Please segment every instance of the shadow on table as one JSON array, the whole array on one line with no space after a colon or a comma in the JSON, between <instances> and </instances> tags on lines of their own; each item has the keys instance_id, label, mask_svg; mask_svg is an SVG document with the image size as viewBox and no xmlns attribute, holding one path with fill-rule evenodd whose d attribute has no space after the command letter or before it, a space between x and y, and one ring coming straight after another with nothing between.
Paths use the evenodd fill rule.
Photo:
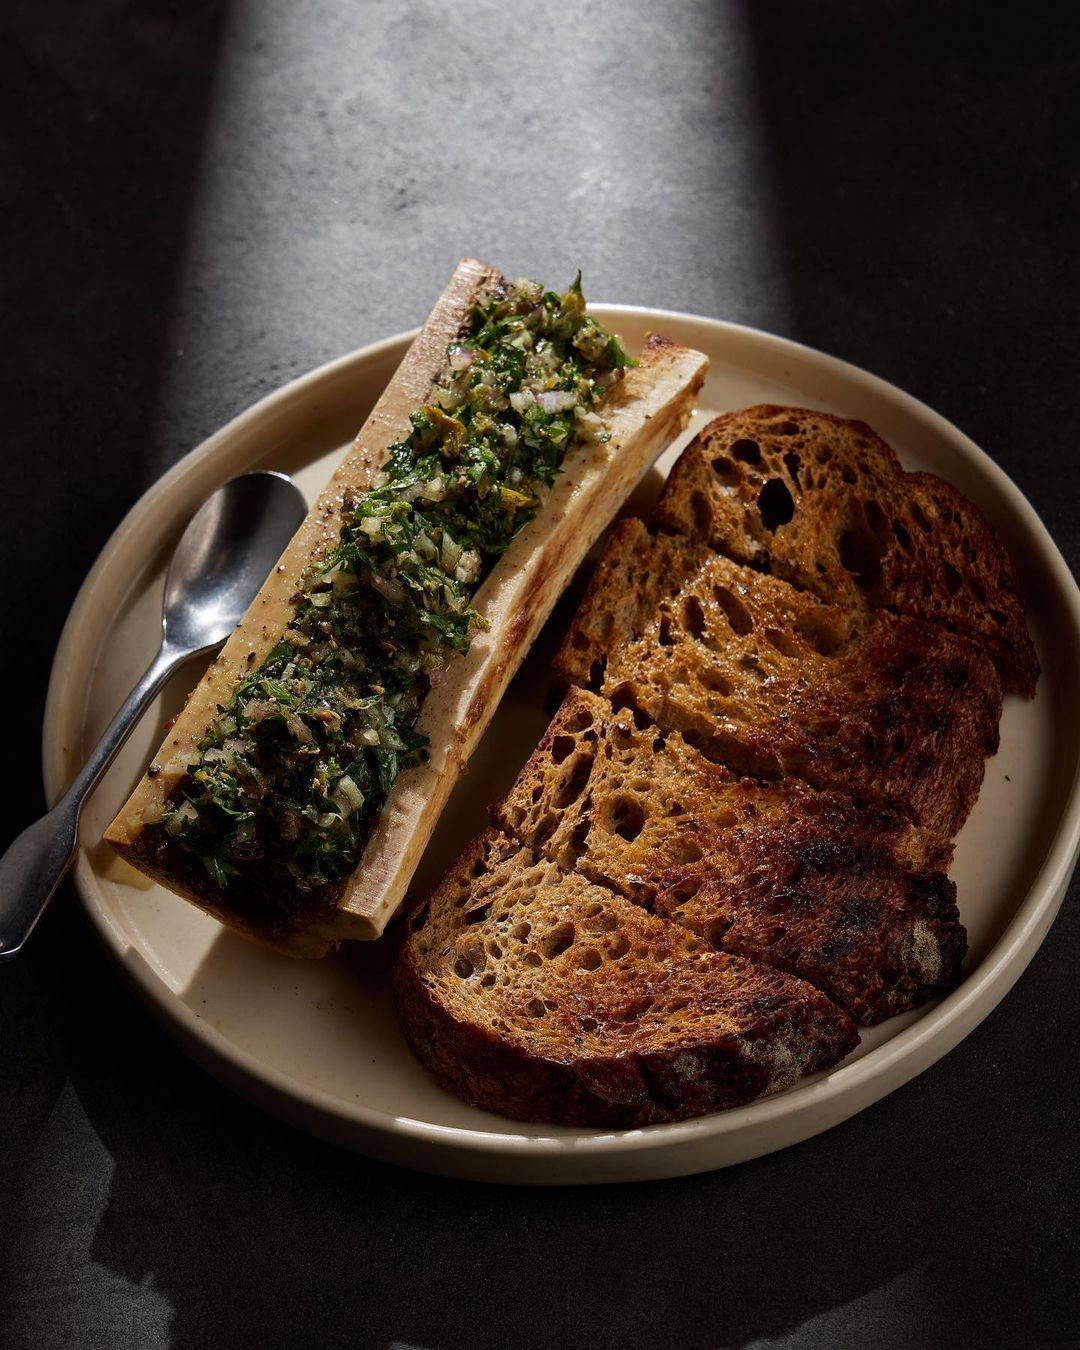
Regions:
<instances>
[{"instance_id":1,"label":"shadow on table","mask_svg":"<svg viewBox=\"0 0 1080 1350\"><path fill-rule=\"evenodd\" d=\"M50 664L65 617L81 582L119 517L165 467L151 455L152 423L223 17L225 0L175 7L122 0L107 5L56 0L9 0L0 23L0 104L6 129L0 192L10 242L3 259L4 304L0 313L0 399L8 436L1 462L0 631L16 656L0 665L5 763L21 769L6 785L0 851L45 809L39 774L41 729ZM40 1128L63 1077L71 963L78 961L86 930L71 912L73 893L66 885L26 955L4 969L0 987L0 1077L18 1086L0 1102L0 1134L7 1156Z\"/></svg>"},{"instance_id":2,"label":"shadow on table","mask_svg":"<svg viewBox=\"0 0 1080 1350\"><path fill-rule=\"evenodd\" d=\"M820 4L743 4L750 32L782 255L776 261L788 281L789 336L854 362L908 390L954 421L1014 477L1052 528L1059 519L1061 430L1076 420L1075 382L1060 379L1062 352L1077 352L1073 318L1080 275L1075 243L1080 223L1080 10L1075 7L978 5L968 0L932 0L866 5L856 0L829 0ZM1075 569L1080 561L1080 538L1058 540Z\"/></svg>"},{"instance_id":3,"label":"shadow on table","mask_svg":"<svg viewBox=\"0 0 1080 1350\"><path fill-rule=\"evenodd\" d=\"M992 1063L1006 1014L998 1014L950 1059L853 1123L768 1158L705 1176L633 1186L541 1191L445 1181L360 1159L292 1132L208 1082L122 994L111 989L76 1046L72 1076L82 1106L115 1164L109 1199L89 1256L135 1286L149 1282L173 1310L172 1347L281 1345L469 1347L478 1346L743 1346L856 1310L885 1285L900 1285L933 1335L925 1340L912 1325L911 1345L1022 1344L1033 1317L1031 1269L1068 1296L1070 1244L1044 1231L1047 1209L1022 1173L994 1174L997 1159L1012 1155L1025 1091L1039 1092L1044 1070L1035 1062L1008 1067L1015 1100L998 1101ZM1067 1150L1067 1131L1050 1127L1041 1142L1040 1176L1066 1165L1045 1137ZM942 1097L970 1108L948 1122L941 1117Z\"/></svg>"}]
</instances>

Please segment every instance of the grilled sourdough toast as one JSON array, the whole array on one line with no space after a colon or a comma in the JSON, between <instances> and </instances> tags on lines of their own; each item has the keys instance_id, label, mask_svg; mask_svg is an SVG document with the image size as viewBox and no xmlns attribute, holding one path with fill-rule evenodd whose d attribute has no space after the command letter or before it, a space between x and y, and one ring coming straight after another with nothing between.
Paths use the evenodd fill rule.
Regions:
<instances>
[{"instance_id":1,"label":"grilled sourdough toast","mask_svg":"<svg viewBox=\"0 0 1080 1350\"><path fill-rule=\"evenodd\" d=\"M616 526L554 665L556 683L569 691L540 745L511 789L492 808L493 824L414 917L399 969L399 996L410 1041L445 1087L504 1114L612 1126L679 1118L751 1097L763 1089L725 1056L739 1092L702 1099L697 1074L661 1072L638 1048L660 1033L665 1057L695 1043L694 997L667 993L681 953L720 952L747 999L762 968L784 972L856 1021L871 1025L950 989L959 981L966 939L945 867L997 741L1002 672L1010 687L1030 694L1038 673L1010 563L974 508L935 478L902 474L891 452L862 425L770 407L714 422L676 464L655 518L660 534L633 519ZM787 1016L763 1036L791 1071L763 1078L767 1089L835 1059L836 1033L819 1011L794 1050ZM623 967L645 1004L605 977L630 952L647 964ZM628 1082L639 1114L617 1114Z\"/></svg>"},{"instance_id":2,"label":"grilled sourdough toast","mask_svg":"<svg viewBox=\"0 0 1080 1350\"><path fill-rule=\"evenodd\" d=\"M670 474L651 523L707 544L735 560L765 570L826 601L867 609L883 608L939 622L984 644L998 667L1006 690L1032 697L1040 668L1027 628L1017 573L1004 545L976 507L954 487L931 473L905 473L891 448L864 423L804 409L763 405L723 415L709 423L689 445Z\"/></svg>"},{"instance_id":3,"label":"grilled sourdough toast","mask_svg":"<svg viewBox=\"0 0 1080 1350\"><path fill-rule=\"evenodd\" d=\"M995 667L979 646L931 622L825 604L779 580L740 566L689 540L655 540L640 521L626 520L617 527L555 664L563 683L594 683L617 706L630 707L664 732L676 731L709 758L760 779L800 778L818 788L837 788L863 799L891 802L910 812L930 859L943 859L980 791L985 756L996 752L1002 693ZM637 607L623 596L622 577L642 576L650 602Z\"/></svg>"},{"instance_id":4,"label":"grilled sourdough toast","mask_svg":"<svg viewBox=\"0 0 1080 1350\"><path fill-rule=\"evenodd\" d=\"M619 895L532 853L493 829L470 844L427 901L411 912L395 971L395 991L402 1029L410 1045L441 1086L471 1103L516 1119L619 1129L677 1120L744 1103L792 1084L803 1074L835 1063L859 1040L851 1020L818 991L800 979L711 949L686 929L648 914Z\"/></svg>"},{"instance_id":5,"label":"grilled sourdough toast","mask_svg":"<svg viewBox=\"0 0 1080 1350\"><path fill-rule=\"evenodd\" d=\"M740 778L704 758L677 734L637 727L628 708L616 711L605 699L577 688L570 690L536 751L510 790L491 808L495 827L568 873L574 872L690 929L714 947L796 974L822 990L860 1024L876 1024L956 985L966 944L955 901L955 888L943 872L927 869L919 834L903 814L879 805L860 806L844 793L815 791L793 778L767 784Z\"/></svg>"},{"instance_id":6,"label":"grilled sourdough toast","mask_svg":"<svg viewBox=\"0 0 1080 1350\"><path fill-rule=\"evenodd\" d=\"M630 370L616 341L589 318L577 283L562 298L529 283L510 284L491 268L465 258L333 477L239 626L191 696L144 777L105 835L127 860L245 936L288 954L317 957L343 938L376 938L399 904L440 813L518 664L576 566L653 459L685 425L708 362L702 355L653 336Z\"/></svg>"}]
</instances>

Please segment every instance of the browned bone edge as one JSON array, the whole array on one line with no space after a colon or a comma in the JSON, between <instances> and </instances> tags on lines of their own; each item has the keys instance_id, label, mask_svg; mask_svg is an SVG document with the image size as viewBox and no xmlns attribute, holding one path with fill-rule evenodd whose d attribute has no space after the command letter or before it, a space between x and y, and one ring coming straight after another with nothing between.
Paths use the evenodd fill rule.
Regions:
<instances>
[{"instance_id":1,"label":"browned bone edge","mask_svg":"<svg viewBox=\"0 0 1080 1350\"><path fill-rule=\"evenodd\" d=\"M417 730L432 738L430 761L399 774L367 848L334 913L313 918L309 930L286 942L232 919L226 893L192 889L135 849L144 824L157 816L210 722L236 685L276 645L293 611L292 601L301 573L339 537L342 500L367 489L389 446L408 435L410 413L427 399L449 342L458 335L479 292L500 274L467 257L461 263L343 461L227 644L191 695L154 759L162 771L142 779L103 836L134 866L250 937L296 954L317 956L341 938L377 938L400 901L444 805L517 666L571 574L646 468L686 423L709 363L703 355L656 338L649 339L640 366L628 372L609 415L610 442L573 452L540 514L521 532L478 593L475 607L490 622L489 632L477 636L467 657L451 662L445 682L426 699Z\"/></svg>"},{"instance_id":2,"label":"browned bone edge","mask_svg":"<svg viewBox=\"0 0 1080 1350\"><path fill-rule=\"evenodd\" d=\"M476 607L491 627L474 639L467 656L450 664L446 681L425 700L417 729L431 737L429 761L399 774L375 831L340 902L342 937L377 938L399 905L449 795L523 657L575 570L648 467L686 424L708 367L706 356L650 336L638 367L628 372L616 404L607 417L611 438L607 443L587 447L569 457L545 506L516 538L478 593Z\"/></svg>"}]
</instances>

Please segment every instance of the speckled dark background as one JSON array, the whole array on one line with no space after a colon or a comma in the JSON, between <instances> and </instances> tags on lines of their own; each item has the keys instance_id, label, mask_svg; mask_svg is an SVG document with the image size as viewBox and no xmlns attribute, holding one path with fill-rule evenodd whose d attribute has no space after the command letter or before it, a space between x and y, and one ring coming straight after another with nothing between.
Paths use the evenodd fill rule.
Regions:
<instances>
[{"instance_id":1,"label":"speckled dark background","mask_svg":"<svg viewBox=\"0 0 1080 1350\"><path fill-rule=\"evenodd\" d=\"M978 441L1028 494L1075 573L1080 562L1080 354L1077 333L1080 148L1080 20L1063 5L772 0L773 4L607 1L586 6L326 0L7 0L0 23L3 428L0 616L8 834L42 810L37 745L50 658L76 588L108 535L145 487L221 422L295 373L420 320L463 251L558 282L580 262L592 296L722 316L789 335L862 365L918 395ZM1031 1347L1080 1345L1077 952L1080 910L1076 883L1047 941L1007 1000L943 1062L851 1121L784 1153L715 1174L641 1186L558 1191L502 1189L432 1179L338 1152L260 1115L191 1066L118 984L67 889L23 961L0 969L0 1342L7 1347L645 1347Z\"/></svg>"}]
</instances>

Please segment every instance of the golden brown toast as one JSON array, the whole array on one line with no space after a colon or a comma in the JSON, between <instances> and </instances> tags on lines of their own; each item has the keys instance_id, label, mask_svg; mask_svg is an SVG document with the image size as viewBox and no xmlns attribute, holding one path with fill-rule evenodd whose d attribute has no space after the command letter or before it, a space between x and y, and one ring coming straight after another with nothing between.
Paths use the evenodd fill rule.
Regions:
<instances>
[{"instance_id":1,"label":"golden brown toast","mask_svg":"<svg viewBox=\"0 0 1080 1350\"><path fill-rule=\"evenodd\" d=\"M443 1088L475 1105L518 1119L576 1126L628 1128L676 1120L743 1103L793 1084L802 1074L834 1064L859 1041L852 1021L820 992L795 977L713 950L683 927L648 914L620 896L535 855L491 829L470 844L426 903L413 910L394 976L401 1025L412 1048Z\"/></svg>"},{"instance_id":2,"label":"golden brown toast","mask_svg":"<svg viewBox=\"0 0 1080 1350\"><path fill-rule=\"evenodd\" d=\"M560 693L574 686L597 689L602 685L608 653L640 635L660 606L712 553L706 547L688 548L684 537L649 533L638 519L625 519L616 524L595 567L586 590L553 663L553 682ZM648 566L643 568L643 548L648 549Z\"/></svg>"},{"instance_id":3,"label":"golden brown toast","mask_svg":"<svg viewBox=\"0 0 1080 1350\"><path fill-rule=\"evenodd\" d=\"M765 784L737 777L699 754L678 735L637 728L629 710L616 711L601 697L572 688L515 784L492 808L493 823L532 851L691 929L715 947L794 973L818 987L861 1024L878 1022L952 988L959 980L966 943L952 884L941 871L926 870L919 834L903 814L880 806L859 806L843 793L816 791L793 779Z\"/></svg>"},{"instance_id":4,"label":"golden brown toast","mask_svg":"<svg viewBox=\"0 0 1080 1350\"><path fill-rule=\"evenodd\" d=\"M676 464L655 517L659 534L633 519L616 526L555 662L556 683L571 691L515 785L491 808L496 829L477 839L412 922L397 979L406 1034L444 1087L509 1115L616 1127L686 1116L747 1100L843 1053L844 1033L827 1008L873 1024L956 986L967 941L945 866L996 745L1002 683L1030 695L1038 672L1011 563L985 521L956 491L929 475L904 475L890 449L862 424L767 406L713 422ZM766 967L797 981L770 996L775 1023L752 1033L759 1072L748 1070L746 1035ZM797 990L828 995L811 1013ZM708 968L709 949L735 964Z\"/></svg>"},{"instance_id":5,"label":"golden brown toast","mask_svg":"<svg viewBox=\"0 0 1080 1350\"><path fill-rule=\"evenodd\" d=\"M996 670L981 647L931 622L825 604L779 580L737 565L690 541L654 540L641 522L628 519L617 528L556 662L560 677L596 685L617 706L627 706L664 731L677 731L710 759L759 778L799 777L817 788L838 788L860 798L894 802L911 812L931 858L944 857L978 795L986 757L997 749L1002 694ZM625 574L640 577L649 596L664 595L655 608L630 606L620 581ZM602 630L612 634L602 646L592 638Z\"/></svg>"},{"instance_id":6,"label":"golden brown toast","mask_svg":"<svg viewBox=\"0 0 1080 1350\"><path fill-rule=\"evenodd\" d=\"M687 447L669 477L652 522L660 530L678 532L787 581L828 602L896 612L937 621L984 644L1000 670L1005 688L1032 697L1040 667L1027 629L1019 581L1005 546L977 508L954 487L931 473L905 473L891 448L864 423L803 409L760 405L714 419Z\"/></svg>"}]
</instances>

